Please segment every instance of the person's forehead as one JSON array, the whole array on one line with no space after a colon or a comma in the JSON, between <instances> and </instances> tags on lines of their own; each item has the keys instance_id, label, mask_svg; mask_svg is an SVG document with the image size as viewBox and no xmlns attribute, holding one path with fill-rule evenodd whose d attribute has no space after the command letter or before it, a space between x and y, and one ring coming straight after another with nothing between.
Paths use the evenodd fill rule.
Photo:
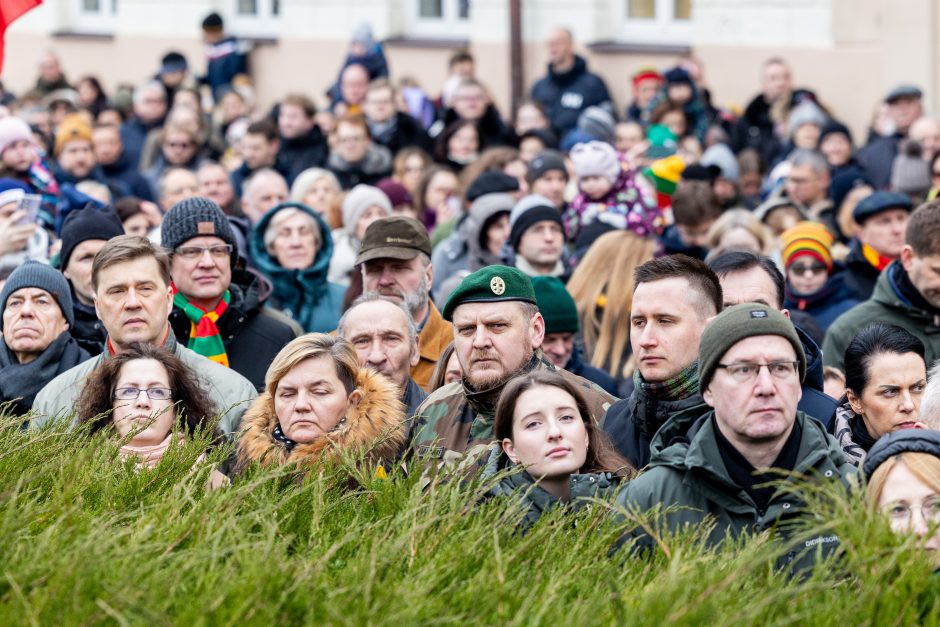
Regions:
<instances>
[{"instance_id":1,"label":"person's forehead","mask_svg":"<svg viewBox=\"0 0 940 627\"><path fill-rule=\"evenodd\" d=\"M26 287L13 291L8 298L14 298L14 297L26 299L35 299L41 297L53 298L50 293L40 288L32 287Z\"/></svg>"},{"instance_id":2,"label":"person's forehead","mask_svg":"<svg viewBox=\"0 0 940 627\"><path fill-rule=\"evenodd\" d=\"M408 335L408 320L404 311L396 305L387 301L379 300L358 305L349 311L344 326L344 335L350 338L364 333L373 334L381 334L391 332L396 332L404 335Z\"/></svg>"},{"instance_id":3,"label":"person's forehead","mask_svg":"<svg viewBox=\"0 0 940 627\"><path fill-rule=\"evenodd\" d=\"M145 256L130 260L118 262L98 271L99 286L105 283L114 284L125 284L144 281L154 281L162 284L162 279L158 264L155 258L151 256Z\"/></svg>"},{"instance_id":4,"label":"person's forehead","mask_svg":"<svg viewBox=\"0 0 940 627\"><path fill-rule=\"evenodd\" d=\"M499 301L497 302L473 302L463 303L457 306L454 311L453 318L455 324L482 321L487 321L495 319L503 319L512 318L520 315L520 302L516 301Z\"/></svg>"},{"instance_id":5,"label":"person's forehead","mask_svg":"<svg viewBox=\"0 0 940 627\"><path fill-rule=\"evenodd\" d=\"M164 180L167 187L174 186L178 187L198 185L197 179L193 173L183 170L178 170L168 174Z\"/></svg>"},{"instance_id":6,"label":"person's forehead","mask_svg":"<svg viewBox=\"0 0 940 627\"><path fill-rule=\"evenodd\" d=\"M679 296L690 294L691 286L689 280L683 277L669 277L654 281L639 283L634 291L631 314L660 312L671 311L675 312L693 308L689 303L690 298L684 298ZM696 290L693 295L699 296Z\"/></svg>"},{"instance_id":7,"label":"person's forehead","mask_svg":"<svg viewBox=\"0 0 940 627\"><path fill-rule=\"evenodd\" d=\"M321 355L319 356L306 358L294 365L279 381L279 386L285 384L298 386L307 384L316 380L321 380L337 382L336 368L331 357L327 355Z\"/></svg>"},{"instance_id":8,"label":"person's forehead","mask_svg":"<svg viewBox=\"0 0 940 627\"><path fill-rule=\"evenodd\" d=\"M760 362L778 360L796 360L797 356L794 348L787 339L777 335L759 335L744 338L733 345L726 351L722 359L722 363L730 363L740 361L756 361Z\"/></svg>"},{"instance_id":9,"label":"person's forehead","mask_svg":"<svg viewBox=\"0 0 940 627\"><path fill-rule=\"evenodd\" d=\"M776 306L777 302L776 288L772 279L763 268L756 266L745 271L731 272L719 278L725 301L737 304L741 303L762 301L771 306Z\"/></svg>"}]
</instances>

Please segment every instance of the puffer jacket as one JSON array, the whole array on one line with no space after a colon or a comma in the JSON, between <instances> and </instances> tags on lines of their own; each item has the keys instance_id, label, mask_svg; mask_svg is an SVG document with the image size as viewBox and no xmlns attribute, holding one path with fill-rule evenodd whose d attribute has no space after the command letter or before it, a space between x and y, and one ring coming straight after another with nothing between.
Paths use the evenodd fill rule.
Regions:
<instances>
[{"instance_id":1,"label":"puffer jacket","mask_svg":"<svg viewBox=\"0 0 940 627\"><path fill-rule=\"evenodd\" d=\"M360 369L355 387L363 394L361 400L334 429L311 442L298 444L289 451L286 444L274 438L273 432L278 423L273 397L266 392L259 396L244 416L243 431L237 447L235 473L240 474L253 462L265 467L294 463L303 466L311 466L320 461L337 461L343 453L363 454L370 465L395 460L404 448L406 441L406 426L403 406L397 387L381 375L369 369Z\"/></svg>"},{"instance_id":2,"label":"puffer jacket","mask_svg":"<svg viewBox=\"0 0 940 627\"><path fill-rule=\"evenodd\" d=\"M329 228L324 220L315 211L300 203L287 202L276 206L263 216L251 234L250 243L251 255L256 268L271 281L273 289L269 304L299 323L305 332L330 332L336 328L341 314L345 287L328 281L328 271L333 250L333 243ZM321 245L311 266L300 270L291 270L283 268L264 246L264 234L273 216L279 211L287 208L296 208L312 217L320 230Z\"/></svg>"}]
</instances>

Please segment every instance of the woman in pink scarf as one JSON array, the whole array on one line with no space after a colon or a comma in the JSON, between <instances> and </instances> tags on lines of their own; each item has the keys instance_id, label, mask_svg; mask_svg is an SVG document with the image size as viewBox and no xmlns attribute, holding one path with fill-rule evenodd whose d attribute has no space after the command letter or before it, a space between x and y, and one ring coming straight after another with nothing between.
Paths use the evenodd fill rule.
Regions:
<instances>
[{"instance_id":1,"label":"woman in pink scarf","mask_svg":"<svg viewBox=\"0 0 940 627\"><path fill-rule=\"evenodd\" d=\"M170 447L201 430L210 429L209 420L218 413L192 371L180 360L167 350L147 344L136 344L109 359L91 373L77 402L76 416L79 423L91 423L93 432L113 426L122 443L120 454L122 459L135 458L139 468L155 468ZM213 488L228 482L226 476L213 469L210 484Z\"/></svg>"}]
</instances>

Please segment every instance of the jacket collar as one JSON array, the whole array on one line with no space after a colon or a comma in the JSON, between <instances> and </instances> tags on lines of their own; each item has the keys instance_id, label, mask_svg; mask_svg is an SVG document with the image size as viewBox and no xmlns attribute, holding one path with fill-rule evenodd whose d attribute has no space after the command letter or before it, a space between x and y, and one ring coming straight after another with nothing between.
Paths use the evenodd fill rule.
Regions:
<instances>
[{"instance_id":1,"label":"jacket collar","mask_svg":"<svg viewBox=\"0 0 940 627\"><path fill-rule=\"evenodd\" d=\"M428 303L429 312L427 318L420 332L421 340L419 347L419 355L424 359L436 362L440 357L442 347L436 342L429 340L444 335L451 324L444 320L441 314L433 302L429 298ZM447 333L447 335L452 335L452 333Z\"/></svg>"}]
</instances>

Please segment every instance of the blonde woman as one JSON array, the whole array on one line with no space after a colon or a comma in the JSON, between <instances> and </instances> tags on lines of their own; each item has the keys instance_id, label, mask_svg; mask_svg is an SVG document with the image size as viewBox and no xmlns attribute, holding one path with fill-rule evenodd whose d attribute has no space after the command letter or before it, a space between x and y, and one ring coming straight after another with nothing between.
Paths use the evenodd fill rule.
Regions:
<instances>
[{"instance_id":1,"label":"blonde woman","mask_svg":"<svg viewBox=\"0 0 940 627\"><path fill-rule=\"evenodd\" d=\"M339 181L333 173L323 168L308 168L300 173L294 181L290 191L291 200L296 203L301 203L313 209L329 224L330 228L335 230L343 225L343 220L340 208L342 197Z\"/></svg>"},{"instance_id":2,"label":"blonde woman","mask_svg":"<svg viewBox=\"0 0 940 627\"><path fill-rule=\"evenodd\" d=\"M707 246L710 250L712 255L718 255L729 250L747 250L758 254L770 256L775 258L779 256L772 233L765 224L750 211L745 209L732 209L722 213L709 229L707 236Z\"/></svg>"},{"instance_id":3,"label":"blonde woman","mask_svg":"<svg viewBox=\"0 0 940 627\"><path fill-rule=\"evenodd\" d=\"M266 375L265 392L259 396L244 416L242 426L244 430L237 447L236 472L240 473L253 463L269 466L293 463L307 467L321 461L338 459L342 453L363 454L372 464L393 461L403 449L406 437L404 410L396 387L386 378L370 369L360 368L355 350L346 340L325 334L314 333L299 337L287 344L274 359Z\"/></svg>"},{"instance_id":4,"label":"blonde woman","mask_svg":"<svg viewBox=\"0 0 940 627\"><path fill-rule=\"evenodd\" d=\"M629 320L633 291L633 274L636 267L653 258L656 246L654 241L638 237L631 232L618 230L607 233L597 239L580 262L567 285L567 290L575 300L581 325L585 353L593 366L604 369L619 382L632 376L634 366L630 361Z\"/></svg>"}]
</instances>

